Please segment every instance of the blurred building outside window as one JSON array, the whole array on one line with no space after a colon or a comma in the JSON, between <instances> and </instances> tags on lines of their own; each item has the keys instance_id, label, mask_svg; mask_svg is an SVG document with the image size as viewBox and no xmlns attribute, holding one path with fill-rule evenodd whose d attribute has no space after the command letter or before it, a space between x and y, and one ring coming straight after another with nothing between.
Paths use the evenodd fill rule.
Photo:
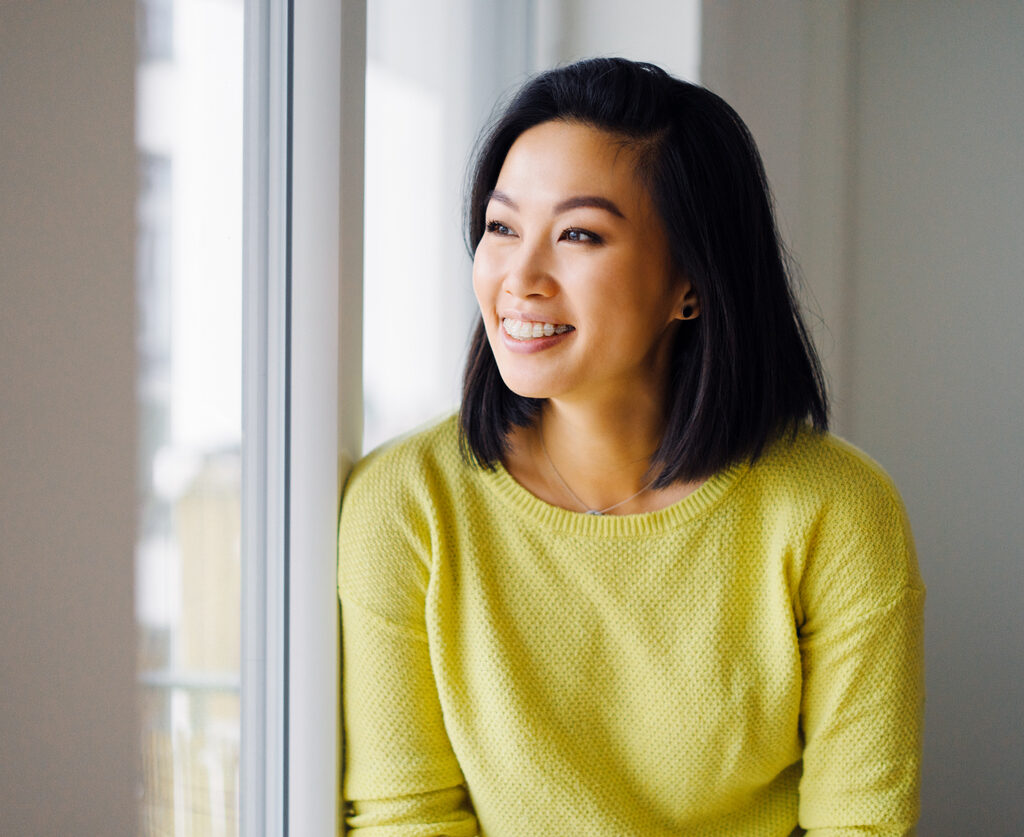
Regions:
<instances>
[{"instance_id":1,"label":"blurred building outside window","mask_svg":"<svg viewBox=\"0 0 1024 837\"><path fill-rule=\"evenodd\" d=\"M238 834L240 559L242 66L243 0L138 0L137 132L139 183L137 240L139 451L139 526L136 565L140 723L140 833L147 836Z\"/></svg>"}]
</instances>

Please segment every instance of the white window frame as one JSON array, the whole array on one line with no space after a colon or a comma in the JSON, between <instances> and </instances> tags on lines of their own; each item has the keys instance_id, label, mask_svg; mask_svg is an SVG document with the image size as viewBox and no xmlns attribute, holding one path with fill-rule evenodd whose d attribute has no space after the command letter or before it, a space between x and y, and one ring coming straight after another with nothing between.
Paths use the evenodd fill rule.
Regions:
<instances>
[{"instance_id":1,"label":"white window frame","mask_svg":"<svg viewBox=\"0 0 1024 837\"><path fill-rule=\"evenodd\" d=\"M337 835L340 768L338 609L336 591L336 523L341 484L361 445L361 364L363 148L366 0L246 0L244 400L241 827L241 835Z\"/></svg>"}]
</instances>

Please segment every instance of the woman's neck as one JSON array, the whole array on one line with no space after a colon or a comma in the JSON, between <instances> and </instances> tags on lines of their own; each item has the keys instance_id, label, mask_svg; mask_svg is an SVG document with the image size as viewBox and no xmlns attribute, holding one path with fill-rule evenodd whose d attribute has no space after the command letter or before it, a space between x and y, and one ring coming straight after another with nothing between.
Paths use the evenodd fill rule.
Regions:
<instances>
[{"instance_id":1,"label":"woman's neck","mask_svg":"<svg viewBox=\"0 0 1024 837\"><path fill-rule=\"evenodd\" d=\"M513 434L513 448L505 464L514 478L543 501L574 511L599 511L610 514L631 514L657 510L675 502L693 491L699 484L675 484L666 489L656 490L650 485L657 473L651 470L651 457L659 445L663 429L660 405L639 403L605 404L598 408L548 401L534 424Z\"/></svg>"}]
</instances>

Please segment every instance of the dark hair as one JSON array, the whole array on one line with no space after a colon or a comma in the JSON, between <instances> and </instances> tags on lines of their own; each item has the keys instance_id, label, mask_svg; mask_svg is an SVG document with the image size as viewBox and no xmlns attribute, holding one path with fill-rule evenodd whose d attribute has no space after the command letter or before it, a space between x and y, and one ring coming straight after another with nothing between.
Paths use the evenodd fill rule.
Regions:
<instances>
[{"instance_id":1,"label":"dark hair","mask_svg":"<svg viewBox=\"0 0 1024 837\"><path fill-rule=\"evenodd\" d=\"M735 111L715 93L672 77L657 66L615 58L596 58L541 73L525 83L480 142L471 175L466 212L467 244L472 254L484 233L486 205L513 141L530 128L553 119L582 123L611 133L636 151L637 171L664 225L674 266L691 281L700 304L700 317L680 323L672 350L665 433L651 461L660 488L679 480L704 478L741 459L756 459L771 439L809 419L818 430L828 429L828 403L821 366L794 301L763 165L750 132ZM465 370L460 422L462 451L469 460L492 469L507 449L510 430L534 423L544 401L515 395L502 381L480 318L472 340Z\"/></svg>"}]
</instances>

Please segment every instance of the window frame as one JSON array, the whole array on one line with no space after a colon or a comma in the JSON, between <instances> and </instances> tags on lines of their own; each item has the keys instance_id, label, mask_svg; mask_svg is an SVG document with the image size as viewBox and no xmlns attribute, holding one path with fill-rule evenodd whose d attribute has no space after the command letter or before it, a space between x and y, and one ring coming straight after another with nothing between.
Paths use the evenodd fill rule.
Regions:
<instances>
[{"instance_id":1,"label":"window frame","mask_svg":"<svg viewBox=\"0 0 1024 837\"><path fill-rule=\"evenodd\" d=\"M336 524L341 485L361 446L361 362L363 154L366 0L246 0L243 394L243 611L240 834L246 835L337 835L340 763L338 606L336 592Z\"/></svg>"}]
</instances>

